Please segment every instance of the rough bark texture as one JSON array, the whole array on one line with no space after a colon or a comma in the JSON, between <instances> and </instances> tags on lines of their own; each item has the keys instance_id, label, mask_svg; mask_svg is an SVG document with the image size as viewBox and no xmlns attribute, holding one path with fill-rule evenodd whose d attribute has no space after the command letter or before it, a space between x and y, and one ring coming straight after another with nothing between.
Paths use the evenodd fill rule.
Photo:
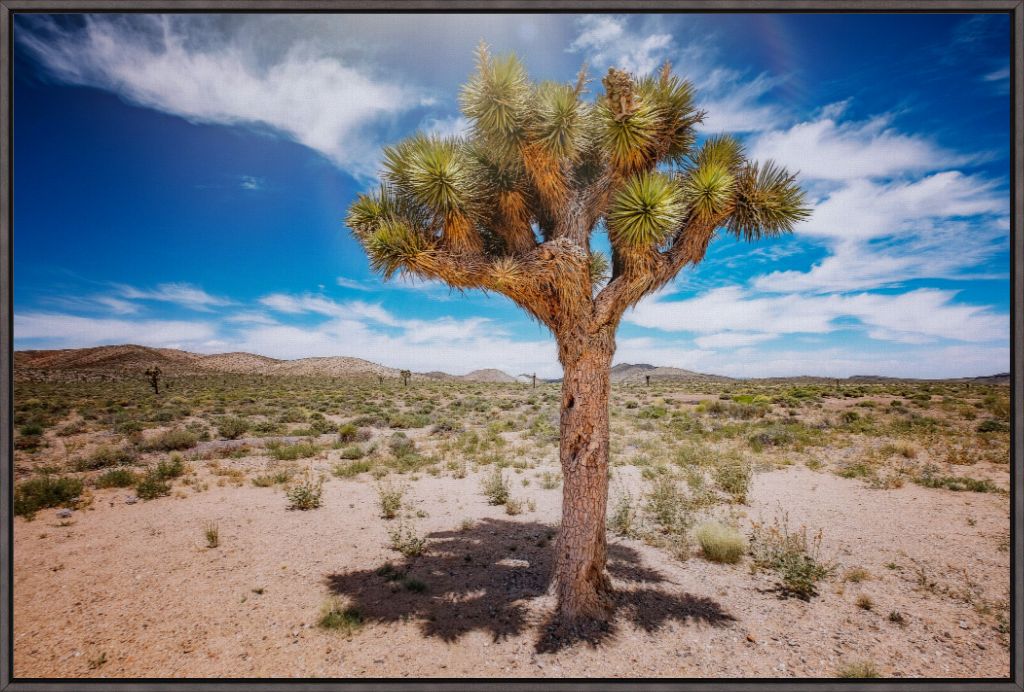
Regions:
<instances>
[{"instance_id":1,"label":"rough bark texture","mask_svg":"<svg viewBox=\"0 0 1024 692\"><path fill-rule=\"evenodd\" d=\"M563 474L563 498L561 527L557 543L553 582L560 613L567 619L604 619L609 613L611 585L606 572L606 516L609 449L609 416L610 366L615 347L613 330L602 330L596 335L573 336L559 340L560 359L564 369L560 425L561 436L560 457Z\"/></svg>"}]
</instances>

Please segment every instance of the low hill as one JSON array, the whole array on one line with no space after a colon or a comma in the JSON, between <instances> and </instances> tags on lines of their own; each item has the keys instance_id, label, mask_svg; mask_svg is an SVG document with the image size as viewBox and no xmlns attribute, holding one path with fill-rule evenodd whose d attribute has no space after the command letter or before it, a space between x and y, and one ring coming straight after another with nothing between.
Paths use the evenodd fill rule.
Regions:
<instances>
[{"instance_id":1,"label":"low hill","mask_svg":"<svg viewBox=\"0 0 1024 692\"><path fill-rule=\"evenodd\" d=\"M650 375L651 381L660 381L723 382L731 381L731 378L714 375L705 374L679 368L654 366L649 364L633 364L623 363L611 367L611 382L616 383L641 383L646 381L646 377Z\"/></svg>"},{"instance_id":2,"label":"low hill","mask_svg":"<svg viewBox=\"0 0 1024 692\"><path fill-rule=\"evenodd\" d=\"M460 377L460 379L467 381L494 383L517 383L517 379L500 370L496 369L483 369L474 371Z\"/></svg>"}]
</instances>

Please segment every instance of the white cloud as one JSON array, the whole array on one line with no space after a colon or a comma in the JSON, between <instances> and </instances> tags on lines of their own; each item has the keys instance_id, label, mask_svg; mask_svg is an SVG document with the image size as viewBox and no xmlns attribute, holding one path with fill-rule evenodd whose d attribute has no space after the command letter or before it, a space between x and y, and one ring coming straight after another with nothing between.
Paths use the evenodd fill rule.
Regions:
<instances>
[{"instance_id":1,"label":"white cloud","mask_svg":"<svg viewBox=\"0 0 1024 692\"><path fill-rule=\"evenodd\" d=\"M665 300L663 295L657 294L643 301L624 317L625 322L669 332L692 332L701 335L715 335L725 332L751 332L776 336L801 333L826 334L851 325L837 325L836 320L849 317L859 322L872 338L889 341L926 340L946 339L967 342L984 342L1008 339L1008 316L998 314L983 306L954 303L956 292L933 289L920 289L897 295L863 293L848 295L753 295L740 287L732 286L712 290L686 300Z\"/></svg>"},{"instance_id":2,"label":"white cloud","mask_svg":"<svg viewBox=\"0 0 1024 692\"><path fill-rule=\"evenodd\" d=\"M897 181L883 184L861 179L851 181L815 205L811 218L797 227L800 234L828 237L868 239L897 233L907 224L933 219L975 216L985 214L1001 214L1006 212L1007 200L1005 194L997 194L992 183L955 171L942 171L911 182Z\"/></svg>"},{"instance_id":3,"label":"white cloud","mask_svg":"<svg viewBox=\"0 0 1024 692\"><path fill-rule=\"evenodd\" d=\"M129 285L116 285L119 297L131 300L142 300L168 302L199 311L209 312L211 308L231 305L232 301L225 298L211 295L199 287L186 283L164 283L151 290L139 289Z\"/></svg>"},{"instance_id":4,"label":"white cloud","mask_svg":"<svg viewBox=\"0 0 1024 692\"><path fill-rule=\"evenodd\" d=\"M711 349L732 348L755 345L776 338L777 334L751 332L738 332L728 331L695 338L694 342L703 349Z\"/></svg>"},{"instance_id":5,"label":"white cloud","mask_svg":"<svg viewBox=\"0 0 1024 692\"><path fill-rule=\"evenodd\" d=\"M20 342L24 340L46 340L46 347L51 348L83 347L110 344L134 343L160 347L191 348L212 338L216 332L215 327L208 323L189 321L159 320L131 320L96 318L57 313L27 312L14 315L14 339Z\"/></svg>"},{"instance_id":6,"label":"white cloud","mask_svg":"<svg viewBox=\"0 0 1024 692\"><path fill-rule=\"evenodd\" d=\"M799 171L802 179L842 181L859 178L882 177L949 168L963 162L964 158L944 150L926 139L901 133L892 128L890 116L880 116L861 122L838 122L834 116L842 104L833 104L820 119L798 123L787 129L764 134L755 139L750 147L751 157L758 160L772 159L794 171Z\"/></svg>"},{"instance_id":7,"label":"white cloud","mask_svg":"<svg viewBox=\"0 0 1024 692\"><path fill-rule=\"evenodd\" d=\"M776 127L784 120L784 116L776 105L761 102L762 98L778 84L778 80L763 74L747 82L741 74L733 70L718 68L710 71L705 81L698 80L696 84L699 90L698 100L700 107L708 112L704 121L698 126L701 131L711 133L731 132L736 133L764 131Z\"/></svg>"},{"instance_id":8,"label":"white cloud","mask_svg":"<svg viewBox=\"0 0 1024 692\"><path fill-rule=\"evenodd\" d=\"M587 15L578 20L580 32L567 50L571 52L585 54L591 64L601 67L615 66L637 75L647 75L660 66L667 56L667 51L673 42L670 34L652 34L644 36L633 32L627 28L628 18L619 16L599 15Z\"/></svg>"},{"instance_id":9,"label":"white cloud","mask_svg":"<svg viewBox=\"0 0 1024 692\"><path fill-rule=\"evenodd\" d=\"M65 30L46 20L39 20L44 31L20 32L19 39L43 62L52 74L63 81L107 89L136 104L184 117L193 122L266 126L325 155L338 166L357 175L367 176L375 173L379 147L371 127L425 102L414 90L319 52L309 43L297 43L278 61L262 66L250 46L224 35L203 41L181 28L178 16L150 15L133 18L86 15L81 30Z\"/></svg>"}]
</instances>

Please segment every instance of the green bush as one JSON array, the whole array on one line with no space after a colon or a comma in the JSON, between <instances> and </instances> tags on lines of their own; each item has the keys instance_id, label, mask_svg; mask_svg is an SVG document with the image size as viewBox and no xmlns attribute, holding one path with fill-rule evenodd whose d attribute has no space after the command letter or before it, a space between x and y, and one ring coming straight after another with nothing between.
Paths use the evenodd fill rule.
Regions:
<instances>
[{"instance_id":1,"label":"green bush","mask_svg":"<svg viewBox=\"0 0 1024 692\"><path fill-rule=\"evenodd\" d=\"M732 496L736 502L742 503L746 502L752 479L752 468L750 464L741 458L728 458L720 460L714 468L713 475L717 484L722 491Z\"/></svg>"},{"instance_id":2,"label":"green bush","mask_svg":"<svg viewBox=\"0 0 1024 692\"><path fill-rule=\"evenodd\" d=\"M323 479L311 480L308 471L302 482L295 485L287 490L287 497L289 501L288 509L305 511L318 508L322 506L322 491Z\"/></svg>"},{"instance_id":3,"label":"green bush","mask_svg":"<svg viewBox=\"0 0 1024 692\"><path fill-rule=\"evenodd\" d=\"M228 416L221 419L217 425L217 429L220 436L225 439L237 439L246 433L250 428L250 423L247 419L237 416Z\"/></svg>"},{"instance_id":4,"label":"green bush","mask_svg":"<svg viewBox=\"0 0 1024 692\"><path fill-rule=\"evenodd\" d=\"M373 463L368 460L353 461L347 464L338 464L334 466L332 471L335 476L343 478L350 478L362 473L369 472L373 467Z\"/></svg>"},{"instance_id":5,"label":"green bush","mask_svg":"<svg viewBox=\"0 0 1024 692\"><path fill-rule=\"evenodd\" d=\"M314 457L320 450L319 446L312 442L297 442L292 444L284 443L278 443L268 444L267 448L274 459L292 461L302 458Z\"/></svg>"},{"instance_id":6,"label":"green bush","mask_svg":"<svg viewBox=\"0 0 1024 692\"><path fill-rule=\"evenodd\" d=\"M87 471L116 466L127 466L136 463L138 456L134 448L126 446L103 445L94 450L88 457L79 459L74 462L74 468L78 471Z\"/></svg>"},{"instance_id":7,"label":"green bush","mask_svg":"<svg viewBox=\"0 0 1024 692\"><path fill-rule=\"evenodd\" d=\"M164 432L151 439L147 440L143 443L143 448L148 451L170 451L190 449L196 445L199 440L199 435L194 431L182 428L175 428Z\"/></svg>"},{"instance_id":8,"label":"green bush","mask_svg":"<svg viewBox=\"0 0 1024 692\"><path fill-rule=\"evenodd\" d=\"M40 509L61 506L68 506L74 503L83 491L84 485L81 480L73 477L52 476L48 474L33 478L23 482L16 486L14 494L13 510L15 515L30 518Z\"/></svg>"},{"instance_id":9,"label":"green bush","mask_svg":"<svg viewBox=\"0 0 1024 692\"><path fill-rule=\"evenodd\" d=\"M500 467L495 466L487 476L485 476L482 482L482 492L488 499L489 504L494 505L505 505L510 497L510 487L508 481L506 480Z\"/></svg>"},{"instance_id":10,"label":"green bush","mask_svg":"<svg viewBox=\"0 0 1024 692\"><path fill-rule=\"evenodd\" d=\"M122 468L117 468L108 470L96 478L94 482L97 488L120 488L132 486L136 481L136 475L132 471Z\"/></svg>"},{"instance_id":11,"label":"green bush","mask_svg":"<svg viewBox=\"0 0 1024 692\"><path fill-rule=\"evenodd\" d=\"M169 495L171 488L170 484L156 471L152 470L137 480L135 487L136 495L141 499L146 500L150 500Z\"/></svg>"}]
</instances>

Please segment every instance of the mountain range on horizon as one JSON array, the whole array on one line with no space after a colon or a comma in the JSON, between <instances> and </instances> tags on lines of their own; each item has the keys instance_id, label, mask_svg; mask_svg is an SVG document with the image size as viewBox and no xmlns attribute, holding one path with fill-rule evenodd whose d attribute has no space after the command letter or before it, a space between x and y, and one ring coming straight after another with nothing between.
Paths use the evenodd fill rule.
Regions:
<instances>
[{"instance_id":1,"label":"mountain range on horizon","mask_svg":"<svg viewBox=\"0 0 1024 692\"><path fill-rule=\"evenodd\" d=\"M83 379L99 376L112 377L137 374L155 365L168 375L196 373L225 373L293 376L322 376L335 377L358 376L400 377L401 370L359 358L344 356L316 357L286 360L244 352L201 354L177 349L148 347L134 344L125 344L71 349L41 350L15 350L14 355L14 379L45 379L52 376L73 375ZM611 368L610 376L613 383L644 383L649 376L653 381L736 382L743 380L825 382L843 381L860 383L885 382L916 379L857 374L846 378L825 377L810 375L762 378L737 378L701 373L679 368L644 364L618 363ZM413 373L414 378L492 383L531 383L533 375L525 373L511 375L495 367L458 375L437 371ZM956 378L944 380L993 384L1009 384L1010 373L999 373L987 376ZM559 382L560 378L536 378L542 382Z\"/></svg>"}]
</instances>

